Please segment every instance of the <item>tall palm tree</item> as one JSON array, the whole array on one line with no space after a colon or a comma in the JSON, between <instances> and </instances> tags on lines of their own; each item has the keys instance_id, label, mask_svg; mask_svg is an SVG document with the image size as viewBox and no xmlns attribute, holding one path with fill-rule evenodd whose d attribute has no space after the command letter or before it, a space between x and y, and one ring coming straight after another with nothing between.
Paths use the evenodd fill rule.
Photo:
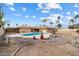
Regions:
<instances>
[{"instance_id":1,"label":"tall palm tree","mask_svg":"<svg viewBox=\"0 0 79 59\"><path fill-rule=\"evenodd\" d=\"M79 15L75 15L74 18L75 20L79 18Z\"/></svg>"},{"instance_id":2,"label":"tall palm tree","mask_svg":"<svg viewBox=\"0 0 79 59\"><path fill-rule=\"evenodd\" d=\"M6 22L7 21L4 21L2 20L4 16L3 10L1 6L0 7L0 26L2 26L5 32L4 26Z\"/></svg>"},{"instance_id":3,"label":"tall palm tree","mask_svg":"<svg viewBox=\"0 0 79 59\"><path fill-rule=\"evenodd\" d=\"M57 22L57 28L61 28L62 26L60 23L60 18L62 17L58 16L57 19L56 24Z\"/></svg>"},{"instance_id":4,"label":"tall palm tree","mask_svg":"<svg viewBox=\"0 0 79 59\"><path fill-rule=\"evenodd\" d=\"M57 24L57 26L59 29L63 27L62 26L59 22L59 24Z\"/></svg>"},{"instance_id":5,"label":"tall palm tree","mask_svg":"<svg viewBox=\"0 0 79 59\"><path fill-rule=\"evenodd\" d=\"M60 22L60 16L58 16L57 19L56 23L59 24Z\"/></svg>"},{"instance_id":6,"label":"tall palm tree","mask_svg":"<svg viewBox=\"0 0 79 59\"><path fill-rule=\"evenodd\" d=\"M2 20L4 16L3 10L1 6L0 7L0 25L2 25L4 27L5 24L8 23L10 22L8 20L4 21L6 20Z\"/></svg>"},{"instance_id":7,"label":"tall palm tree","mask_svg":"<svg viewBox=\"0 0 79 59\"><path fill-rule=\"evenodd\" d=\"M0 38L3 40L5 39L4 35L5 37L5 31L4 27L5 21L2 20L4 16L3 11L1 5L0 8L0 24L1 30L0 30L2 33Z\"/></svg>"},{"instance_id":8,"label":"tall palm tree","mask_svg":"<svg viewBox=\"0 0 79 59\"><path fill-rule=\"evenodd\" d=\"M10 24L7 24L8 28L10 27Z\"/></svg>"},{"instance_id":9,"label":"tall palm tree","mask_svg":"<svg viewBox=\"0 0 79 59\"><path fill-rule=\"evenodd\" d=\"M16 27L18 27L18 24L16 24Z\"/></svg>"},{"instance_id":10,"label":"tall palm tree","mask_svg":"<svg viewBox=\"0 0 79 59\"><path fill-rule=\"evenodd\" d=\"M3 25L4 23L2 20L4 16L3 13L2 7L0 5L0 25Z\"/></svg>"},{"instance_id":11,"label":"tall palm tree","mask_svg":"<svg viewBox=\"0 0 79 59\"><path fill-rule=\"evenodd\" d=\"M46 25L46 23L48 19L43 19L42 22L45 23L45 27Z\"/></svg>"},{"instance_id":12,"label":"tall palm tree","mask_svg":"<svg viewBox=\"0 0 79 59\"><path fill-rule=\"evenodd\" d=\"M50 27L52 27L53 22L50 22Z\"/></svg>"},{"instance_id":13,"label":"tall palm tree","mask_svg":"<svg viewBox=\"0 0 79 59\"><path fill-rule=\"evenodd\" d=\"M62 17L58 16L58 20L59 19Z\"/></svg>"}]
</instances>

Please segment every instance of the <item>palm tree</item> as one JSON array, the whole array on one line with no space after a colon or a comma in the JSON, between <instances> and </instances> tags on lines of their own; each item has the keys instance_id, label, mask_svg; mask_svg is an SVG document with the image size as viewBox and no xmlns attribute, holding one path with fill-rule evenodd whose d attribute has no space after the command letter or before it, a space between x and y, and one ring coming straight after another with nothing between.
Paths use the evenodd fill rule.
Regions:
<instances>
[{"instance_id":1,"label":"palm tree","mask_svg":"<svg viewBox=\"0 0 79 59\"><path fill-rule=\"evenodd\" d=\"M56 25L58 26L57 27L60 29L62 26L60 23Z\"/></svg>"},{"instance_id":2,"label":"palm tree","mask_svg":"<svg viewBox=\"0 0 79 59\"><path fill-rule=\"evenodd\" d=\"M10 24L7 24L8 28L10 27Z\"/></svg>"},{"instance_id":3,"label":"palm tree","mask_svg":"<svg viewBox=\"0 0 79 59\"><path fill-rule=\"evenodd\" d=\"M75 15L74 18L75 20L79 18L79 15Z\"/></svg>"},{"instance_id":4,"label":"palm tree","mask_svg":"<svg viewBox=\"0 0 79 59\"><path fill-rule=\"evenodd\" d=\"M0 5L0 25L4 25L4 22L2 20L4 16L3 13L2 7Z\"/></svg>"},{"instance_id":5,"label":"palm tree","mask_svg":"<svg viewBox=\"0 0 79 59\"><path fill-rule=\"evenodd\" d=\"M62 17L58 16L58 20L59 19Z\"/></svg>"},{"instance_id":6,"label":"palm tree","mask_svg":"<svg viewBox=\"0 0 79 59\"><path fill-rule=\"evenodd\" d=\"M0 25L3 35L2 33L0 38L3 40L5 39L4 35L5 37L5 28L4 27L5 21L2 20L4 16L3 11L1 5L0 8Z\"/></svg>"},{"instance_id":7,"label":"palm tree","mask_svg":"<svg viewBox=\"0 0 79 59\"><path fill-rule=\"evenodd\" d=\"M45 27L46 25L46 23L48 19L43 19L42 22L45 23Z\"/></svg>"},{"instance_id":8,"label":"palm tree","mask_svg":"<svg viewBox=\"0 0 79 59\"><path fill-rule=\"evenodd\" d=\"M0 7L0 25L3 26L4 29L4 25L7 23L9 23L9 21L7 20L2 20L4 16L3 10L1 6Z\"/></svg>"},{"instance_id":9,"label":"palm tree","mask_svg":"<svg viewBox=\"0 0 79 59\"><path fill-rule=\"evenodd\" d=\"M75 19L79 18L79 15L75 15L74 19L75 17Z\"/></svg>"},{"instance_id":10,"label":"palm tree","mask_svg":"<svg viewBox=\"0 0 79 59\"><path fill-rule=\"evenodd\" d=\"M18 24L16 24L16 27L18 27Z\"/></svg>"},{"instance_id":11,"label":"palm tree","mask_svg":"<svg viewBox=\"0 0 79 59\"><path fill-rule=\"evenodd\" d=\"M5 23L7 22L2 20L4 16L3 10L1 6L0 7L0 26L2 26L5 32L5 30L4 25L7 24Z\"/></svg>"},{"instance_id":12,"label":"palm tree","mask_svg":"<svg viewBox=\"0 0 79 59\"><path fill-rule=\"evenodd\" d=\"M71 26L72 24L73 26L75 22L74 19L70 19Z\"/></svg>"},{"instance_id":13,"label":"palm tree","mask_svg":"<svg viewBox=\"0 0 79 59\"><path fill-rule=\"evenodd\" d=\"M60 18L62 17L58 16L57 19L56 24L57 22L57 28L61 28L62 26L60 23Z\"/></svg>"},{"instance_id":14,"label":"palm tree","mask_svg":"<svg viewBox=\"0 0 79 59\"><path fill-rule=\"evenodd\" d=\"M50 22L50 27L52 27L53 22Z\"/></svg>"},{"instance_id":15,"label":"palm tree","mask_svg":"<svg viewBox=\"0 0 79 59\"><path fill-rule=\"evenodd\" d=\"M60 22L59 23L60 17L59 15L57 18L57 19L56 23L59 24Z\"/></svg>"}]
</instances>

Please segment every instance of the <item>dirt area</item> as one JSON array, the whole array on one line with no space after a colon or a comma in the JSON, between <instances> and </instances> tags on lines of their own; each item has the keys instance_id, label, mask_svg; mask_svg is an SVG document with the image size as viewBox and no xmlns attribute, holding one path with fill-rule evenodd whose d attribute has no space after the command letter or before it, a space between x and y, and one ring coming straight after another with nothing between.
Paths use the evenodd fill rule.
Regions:
<instances>
[{"instance_id":1,"label":"dirt area","mask_svg":"<svg viewBox=\"0 0 79 59\"><path fill-rule=\"evenodd\" d=\"M78 53L79 49L79 48L77 48L72 45L73 44L76 37L78 37L79 37L79 34L77 33L73 30L59 30L57 33L57 35L62 36L65 40L69 41L67 43L62 45L58 44L59 45L51 44L47 45L41 44L34 45L31 47L26 46L21 49L16 55L21 55L19 56L24 55L24 56L27 55L32 55L37 56L35 55L40 56L68 56L66 55L71 56L77 56L78 55L79 57L79 51ZM71 43L71 44L69 43L70 41ZM79 38L78 38L78 39L79 39Z\"/></svg>"},{"instance_id":2,"label":"dirt area","mask_svg":"<svg viewBox=\"0 0 79 59\"><path fill-rule=\"evenodd\" d=\"M11 56L14 51L18 48L18 45L9 45L7 46L3 46L1 47L0 45L0 56Z\"/></svg>"},{"instance_id":3,"label":"dirt area","mask_svg":"<svg viewBox=\"0 0 79 59\"><path fill-rule=\"evenodd\" d=\"M26 46L21 49L21 51L20 49L16 55L19 56L70 56L75 55L73 56L78 55L79 55L79 51L78 53L79 49L75 48L69 44L61 45L52 45L48 44L50 45L38 44L36 45L30 46Z\"/></svg>"},{"instance_id":4,"label":"dirt area","mask_svg":"<svg viewBox=\"0 0 79 59\"><path fill-rule=\"evenodd\" d=\"M19 56L79 56L79 48L75 46L74 45L74 44L78 46L79 46L79 34L77 33L73 30L59 30L56 35L58 35L64 38L65 41L66 39L67 43L63 44L39 44L27 45L23 47L23 48L18 51L16 55ZM3 54L4 56L8 55L8 56L12 54L14 52L12 51L16 51L14 50L19 46L15 45L11 45L13 46L0 47L0 53L1 57ZM63 41L62 40L62 42L63 42Z\"/></svg>"}]
</instances>

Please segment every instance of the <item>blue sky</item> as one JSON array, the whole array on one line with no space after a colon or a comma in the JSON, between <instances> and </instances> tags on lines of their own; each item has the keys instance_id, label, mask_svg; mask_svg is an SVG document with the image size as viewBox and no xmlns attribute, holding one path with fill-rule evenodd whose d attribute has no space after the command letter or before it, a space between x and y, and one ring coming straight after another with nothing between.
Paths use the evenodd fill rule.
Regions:
<instances>
[{"instance_id":1,"label":"blue sky","mask_svg":"<svg viewBox=\"0 0 79 59\"><path fill-rule=\"evenodd\" d=\"M60 22L63 26L64 28L67 27L68 23L69 25L69 19L71 19L74 15L79 14L79 4L73 3L57 3L59 4L55 3L50 4L52 3L4 3L6 4L2 3L0 4L2 7L4 12L4 16L3 20L8 20L10 22L11 26L15 26L15 24L17 24L21 25L26 24L34 26L44 25L44 23L40 20L47 18L48 20L46 24L48 26L49 26L49 22L53 21L52 22L54 23L53 26L57 25L56 24L57 16L61 16ZM77 22L79 22L78 20Z\"/></svg>"}]
</instances>

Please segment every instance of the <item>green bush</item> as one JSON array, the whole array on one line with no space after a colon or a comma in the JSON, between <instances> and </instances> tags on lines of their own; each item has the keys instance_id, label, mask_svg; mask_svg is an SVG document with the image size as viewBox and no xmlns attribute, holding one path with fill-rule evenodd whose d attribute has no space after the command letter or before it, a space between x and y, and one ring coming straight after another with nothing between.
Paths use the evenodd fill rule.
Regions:
<instances>
[{"instance_id":1,"label":"green bush","mask_svg":"<svg viewBox=\"0 0 79 59\"><path fill-rule=\"evenodd\" d=\"M79 33L79 30L76 30L77 33Z\"/></svg>"},{"instance_id":2,"label":"green bush","mask_svg":"<svg viewBox=\"0 0 79 59\"><path fill-rule=\"evenodd\" d=\"M53 29L52 32L54 35L57 31L57 29Z\"/></svg>"},{"instance_id":3,"label":"green bush","mask_svg":"<svg viewBox=\"0 0 79 59\"><path fill-rule=\"evenodd\" d=\"M73 25L69 25L69 28L72 29L79 29L79 24L75 24Z\"/></svg>"}]
</instances>

